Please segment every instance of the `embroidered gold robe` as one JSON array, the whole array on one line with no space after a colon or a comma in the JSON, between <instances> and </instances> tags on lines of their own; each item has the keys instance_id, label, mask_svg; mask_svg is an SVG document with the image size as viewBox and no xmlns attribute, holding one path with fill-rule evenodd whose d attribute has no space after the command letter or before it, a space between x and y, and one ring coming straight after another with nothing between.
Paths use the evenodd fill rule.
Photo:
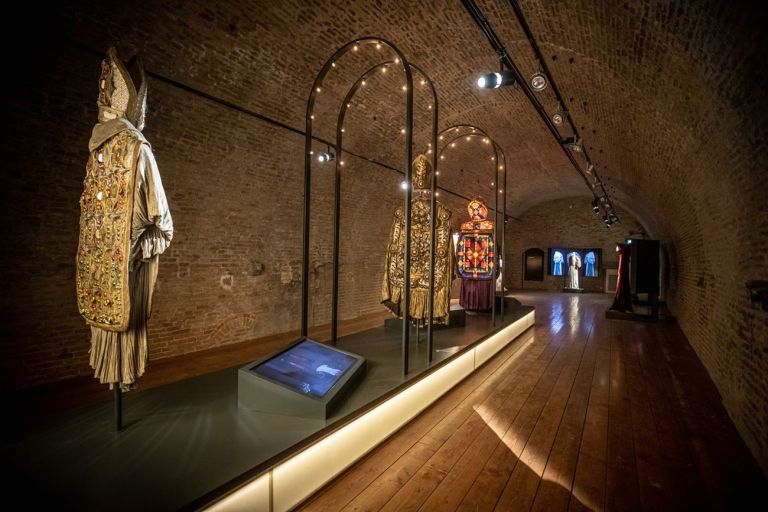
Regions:
<instances>
[{"instance_id":1,"label":"embroidered gold robe","mask_svg":"<svg viewBox=\"0 0 768 512\"><path fill-rule=\"evenodd\" d=\"M411 259L410 318L415 319L427 319L428 313L430 246L430 198L417 198L412 201L411 234ZM451 212L438 201L436 207L435 240L435 272L433 302L433 323L448 324L449 319L451 282L454 276L454 254L452 243L450 222ZM402 316L402 305L404 286L404 257L405 234L403 206L397 208L390 234L386 254L386 265L382 285L382 303L396 316Z\"/></svg>"},{"instance_id":2,"label":"embroidered gold robe","mask_svg":"<svg viewBox=\"0 0 768 512\"><path fill-rule=\"evenodd\" d=\"M127 250L122 251L122 243L114 228L110 228L106 222L88 222L86 210L81 210L81 237L78 255L78 297L89 291L112 297L113 305L118 298L129 301L127 305L121 304L121 316L117 316L118 310L103 303L99 309L90 311L90 316L83 315L91 326L90 363L101 383L115 384L119 382L124 389L130 389L145 371L148 357L147 346L147 324L151 311L152 298L158 271L158 256L166 250L173 236L173 224L158 168L149 145L140 133L123 120L113 120L96 127L90 145L92 149L90 161L98 162L99 157L126 171L133 178L125 180L133 185L126 199L130 201L128 223ZM83 264L100 265L118 279L123 269L128 272L122 288L111 286L116 281L100 281L104 287L93 286L99 284L79 271ZM98 192L86 185L81 201L87 205L90 195L97 201ZM125 129L101 142L106 131L104 125L114 124L113 130ZM81 257L85 252L99 254L101 260ZM104 155L119 155L123 157L122 162L114 162ZM114 326L98 324L98 320L104 320L115 319ZM101 203L105 201L106 193L102 191ZM87 289L85 282L92 284ZM121 252L123 261L119 261Z\"/></svg>"}]
</instances>

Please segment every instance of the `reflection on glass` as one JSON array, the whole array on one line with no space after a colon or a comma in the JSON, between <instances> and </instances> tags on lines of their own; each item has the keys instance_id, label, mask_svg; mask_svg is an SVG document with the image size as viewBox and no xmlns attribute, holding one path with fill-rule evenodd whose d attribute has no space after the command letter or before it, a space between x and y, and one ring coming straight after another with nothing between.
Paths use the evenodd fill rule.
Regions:
<instances>
[{"instance_id":1,"label":"reflection on glass","mask_svg":"<svg viewBox=\"0 0 768 512\"><path fill-rule=\"evenodd\" d=\"M596 254L592 251L588 251L584 257L585 265L585 277L597 277L596 262Z\"/></svg>"},{"instance_id":2,"label":"reflection on glass","mask_svg":"<svg viewBox=\"0 0 768 512\"><path fill-rule=\"evenodd\" d=\"M552 259L552 275L559 276L563 276L563 268L564 256L562 252L558 250L553 252Z\"/></svg>"}]
</instances>

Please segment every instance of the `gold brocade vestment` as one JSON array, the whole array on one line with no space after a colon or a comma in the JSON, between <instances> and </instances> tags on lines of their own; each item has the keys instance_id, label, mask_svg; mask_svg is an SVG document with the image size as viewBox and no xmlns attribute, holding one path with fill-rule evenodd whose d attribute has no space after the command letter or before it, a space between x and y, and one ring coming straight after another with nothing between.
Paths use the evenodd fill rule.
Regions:
<instances>
[{"instance_id":1,"label":"gold brocade vestment","mask_svg":"<svg viewBox=\"0 0 768 512\"><path fill-rule=\"evenodd\" d=\"M88 162L83 193L80 200L81 209L80 236L77 258L77 274L78 306L81 314L90 325L111 331L123 331L127 329L130 317L129 268L131 229L134 201L135 164L138 159L138 153L143 140L127 128L103 144L91 154Z\"/></svg>"},{"instance_id":2,"label":"gold brocade vestment","mask_svg":"<svg viewBox=\"0 0 768 512\"><path fill-rule=\"evenodd\" d=\"M90 363L94 371L94 376L104 383L130 389L144 372L148 361L147 340L147 322L151 314L153 293L157 279L159 255L167 249L173 237L173 223L155 159L150 146L142 134L146 104L146 82L140 60L136 59L131 66L133 75L118 57L114 48L110 48L102 65L98 100L99 116L89 142L89 155L81 200L80 234L76 261L77 307L91 329Z\"/></svg>"},{"instance_id":3,"label":"gold brocade vestment","mask_svg":"<svg viewBox=\"0 0 768 512\"><path fill-rule=\"evenodd\" d=\"M411 281L409 314L412 319L426 319L429 315L428 306L430 262L430 197L418 197L412 201L410 275ZM435 242L435 271L433 301L433 324L449 324L451 282L454 276L454 254L452 243L450 222L451 211L439 202L436 203ZM396 316L402 316L402 305L404 286L404 258L405 232L403 206L396 209L387 247L385 272L382 283L382 303ZM414 161L414 188L425 192L431 168L425 156L421 155Z\"/></svg>"}]
</instances>

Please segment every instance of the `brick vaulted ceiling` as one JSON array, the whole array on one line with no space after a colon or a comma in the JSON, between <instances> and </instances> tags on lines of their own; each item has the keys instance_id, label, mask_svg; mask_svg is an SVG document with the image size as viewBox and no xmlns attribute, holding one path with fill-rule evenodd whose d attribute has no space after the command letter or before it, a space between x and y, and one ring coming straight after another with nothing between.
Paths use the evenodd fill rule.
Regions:
<instances>
[{"instance_id":1,"label":"brick vaulted ceiling","mask_svg":"<svg viewBox=\"0 0 768 512\"><path fill-rule=\"evenodd\" d=\"M735 187L721 187L723 168L735 173L756 164L738 146L755 135L755 128L745 124L755 109L765 107L754 67L760 54L753 14L731 2L696 3L668 1L619 2L525 1L520 3L588 149L613 198L640 218L654 236L672 236L670 221L679 213L695 223L699 215L709 217L718 202L734 193L733 200L746 200ZM338 47L357 36L378 35L393 42L434 80L440 100L440 127L469 122L486 130L506 150L510 169L508 210L513 216L542 201L589 192L520 90L479 90L473 85L478 73L498 69L498 58L459 1L405 2L401 1L309 2L295 0L275 2L155 2L156 14L149 19L144 5L115 12L107 1L89 9L72 9L65 23L73 39L99 49L118 39L147 55L147 67L155 72L250 109L297 128L303 128L305 100L313 78L327 57ZM357 97L363 111L349 115L348 147L364 156L401 168L403 105L398 78L380 79ZM507 0L477 2L526 77L536 69L535 58ZM326 98L320 98L318 118L330 120L350 82L379 57L369 48L329 77ZM428 96L416 91L416 150L426 143ZM90 40L88 26L106 19L114 25L111 41L103 31ZM538 96L551 114L558 106L549 89ZM463 182L486 184L490 169L466 169L479 175ZM461 184L453 182L450 161L446 162L443 185L454 190ZM332 138L330 122L319 122L321 136ZM474 161L475 149L457 149L471 154L464 159ZM712 184L703 195L694 191L704 184Z\"/></svg>"}]
</instances>

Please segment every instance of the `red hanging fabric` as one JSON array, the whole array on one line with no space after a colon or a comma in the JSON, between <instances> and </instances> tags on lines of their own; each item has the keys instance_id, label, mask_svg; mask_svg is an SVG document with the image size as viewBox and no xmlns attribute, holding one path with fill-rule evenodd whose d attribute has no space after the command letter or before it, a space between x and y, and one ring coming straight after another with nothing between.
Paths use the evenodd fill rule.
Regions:
<instances>
[{"instance_id":1,"label":"red hanging fabric","mask_svg":"<svg viewBox=\"0 0 768 512\"><path fill-rule=\"evenodd\" d=\"M619 268L616 291L615 298L610 310L622 312L632 312L630 284L629 277L630 246L626 244L618 244L616 250L619 256Z\"/></svg>"}]
</instances>

